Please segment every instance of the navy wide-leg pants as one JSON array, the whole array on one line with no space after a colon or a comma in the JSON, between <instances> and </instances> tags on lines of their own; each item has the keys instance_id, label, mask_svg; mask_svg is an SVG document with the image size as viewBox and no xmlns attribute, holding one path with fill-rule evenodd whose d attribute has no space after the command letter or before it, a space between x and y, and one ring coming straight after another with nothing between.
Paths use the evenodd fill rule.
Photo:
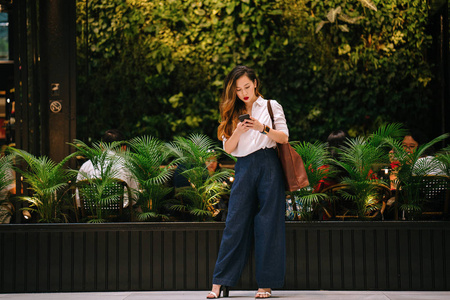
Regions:
<instances>
[{"instance_id":1,"label":"navy wide-leg pants","mask_svg":"<svg viewBox=\"0 0 450 300\"><path fill-rule=\"evenodd\" d=\"M282 287L284 283L286 254L285 245L285 202L284 181L281 166L275 149L261 149L245 157L238 158L235 168L235 180L232 187L229 203L227 219L213 276L213 284L229 286L235 286L247 261L253 241L254 241L256 268L256 279L259 288L273 288Z\"/></svg>"}]
</instances>

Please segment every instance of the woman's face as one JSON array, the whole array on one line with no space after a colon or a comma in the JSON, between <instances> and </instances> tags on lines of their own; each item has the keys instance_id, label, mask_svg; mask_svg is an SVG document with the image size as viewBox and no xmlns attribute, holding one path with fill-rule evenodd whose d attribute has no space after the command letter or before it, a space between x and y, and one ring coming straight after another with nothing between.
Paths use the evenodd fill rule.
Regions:
<instances>
[{"instance_id":1,"label":"woman's face","mask_svg":"<svg viewBox=\"0 0 450 300\"><path fill-rule=\"evenodd\" d=\"M218 166L218 162L216 157L211 157L206 160L205 165L206 165L209 172L211 174L215 172Z\"/></svg>"},{"instance_id":2,"label":"woman's face","mask_svg":"<svg viewBox=\"0 0 450 300\"><path fill-rule=\"evenodd\" d=\"M242 101L246 104L250 104L256 101L257 97L255 93L256 85L256 81L251 81L248 76L245 75L240 77L240 78L236 80L236 93L239 99Z\"/></svg>"},{"instance_id":3,"label":"woman's face","mask_svg":"<svg viewBox=\"0 0 450 300\"><path fill-rule=\"evenodd\" d=\"M418 142L413 139L412 136L405 136L403 141L402 144L406 152L411 153L413 153L418 146L419 146Z\"/></svg>"}]
</instances>

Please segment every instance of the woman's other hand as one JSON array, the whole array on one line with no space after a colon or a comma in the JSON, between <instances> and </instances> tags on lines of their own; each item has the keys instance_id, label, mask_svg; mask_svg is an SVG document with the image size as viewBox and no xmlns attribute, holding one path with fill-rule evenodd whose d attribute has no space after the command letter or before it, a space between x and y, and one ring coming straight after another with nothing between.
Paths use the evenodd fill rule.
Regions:
<instances>
[{"instance_id":1,"label":"woman's other hand","mask_svg":"<svg viewBox=\"0 0 450 300\"><path fill-rule=\"evenodd\" d=\"M242 122L240 122L238 123L235 131L237 131L238 134L241 134L248 131L250 128L249 124L250 120L247 119Z\"/></svg>"},{"instance_id":2,"label":"woman's other hand","mask_svg":"<svg viewBox=\"0 0 450 300\"><path fill-rule=\"evenodd\" d=\"M248 120L248 119L244 121L246 127L249 129L255 130L261 132L264 130L264 125L261 123L256 119L252 117L249 117L252 119Z\"/></svg>"}]
</instances>

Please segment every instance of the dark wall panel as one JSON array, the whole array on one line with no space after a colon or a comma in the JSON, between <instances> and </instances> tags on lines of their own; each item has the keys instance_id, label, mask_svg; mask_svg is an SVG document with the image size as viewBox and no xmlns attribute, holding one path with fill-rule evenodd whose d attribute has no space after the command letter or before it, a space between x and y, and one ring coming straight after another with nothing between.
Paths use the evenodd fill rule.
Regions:
<instances>
[{"instance_id":1,"label":"dark wall panel","mask_svg":"<svg viewBox=\"0 0 450 300\"><path fill-rule=\"evenodd\" d=\"M224 223L118 223L114 224L46 224L0 225L0 293L41 292L152 290L206 290L210 288L214 266L220 244ZM285 289L296 290L448 290L450 286L449 280L450 222L343 222L297 223L287 223L287 268ZM235 289L256 289L254 268L256 263L252 254Z\"/></svg>"}]
</instances>

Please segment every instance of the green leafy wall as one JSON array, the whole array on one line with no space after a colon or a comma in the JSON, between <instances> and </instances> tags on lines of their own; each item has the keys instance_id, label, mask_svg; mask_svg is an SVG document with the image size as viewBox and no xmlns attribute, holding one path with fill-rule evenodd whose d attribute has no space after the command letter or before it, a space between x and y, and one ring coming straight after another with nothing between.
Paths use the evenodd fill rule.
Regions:
<instances>
[{"instance_id":1,"label":"green leafy wall","mask_svg":"<svg viewBox=\"0 0 450 300\"><path fill-rule=\"evenodd\" d=\"M267 98L276 99L283 105L291 133L291 140L324 140L330 131L339 128L348 130L351 135L363 134L372 130L382 123L397 121L409 125L422 124L427 127L432 120L431 109L433 105L430 86L432 78L431 67L424 57L432 39L426 29L428 18L427 1L335 0L328 1L286 0L162 0L158 1L116 0L78 0L77 4L78 90L78 139L98 138L105 129L119 128L130 137L147 134L169 141L173 136L196 132L203 133L215 138L219 118L218 107L223 78L237 64L246 64L256 69L262 81L262 93Z\"/></svg>"}]
</instances>

